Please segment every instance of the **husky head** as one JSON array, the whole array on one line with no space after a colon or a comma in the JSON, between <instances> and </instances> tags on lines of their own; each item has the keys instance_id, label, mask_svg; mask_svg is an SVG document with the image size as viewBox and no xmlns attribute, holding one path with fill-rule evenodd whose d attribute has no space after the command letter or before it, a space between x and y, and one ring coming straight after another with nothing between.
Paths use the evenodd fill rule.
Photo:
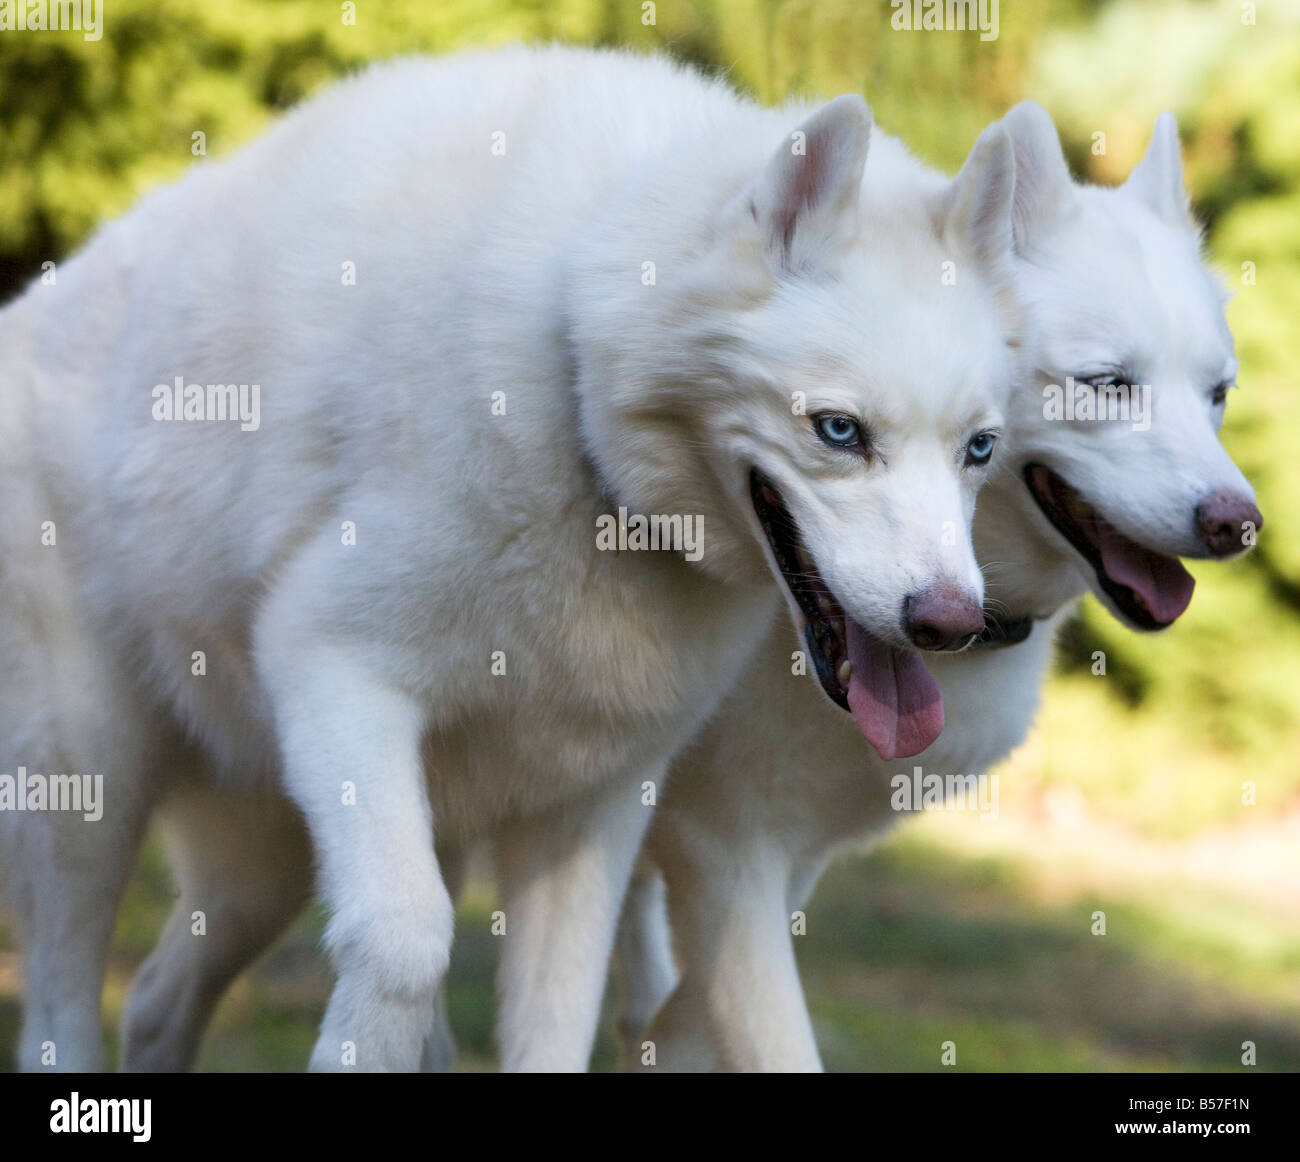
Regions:
<instances>
[{"instance_id":1,"label":"husky head","mask_svg":"<svg viewBox=\"0 0 1300 1162\"><path fill-rule=\"evenodd\" d=\"M1199 232L1188 215L1175 121L1168 113L1159 118L1146 156L1123 186L1111 189L1072 183L1052 121L1041 107L1025 101L1005 117L1016 156L1014 228L1018 292L1034 335L1035 389L1018 392L1010 406L1013 434L1002 469L1017 474L1016 489L1025 517L1056 554L1065 553L1077 568L1038 576L1036 597L1049 610L1071 596L1079 570L1109 610L1136 629L1155 630L1171 624L1189 604L1194 583L1178 557L1228 557L1242 550L1262 523L1252 489L1217 439L1237 366L1223 311L1225 294L1201 261Z\"/></svg>"},{"instance_id":2,"label":"husky head","mask_svg":"<svg viewBox=\"0 0 1300 1162\"><path fill-rule=\"evenodd\" d=\"M906 178L919 168L893 143L898 156L864 174L871 122L862 99L842 96L781 137L766 163L752 155L699 234L698 248L673 267L669 291L661 263L655 293L667 298L646 358L586 359L584 398L588 445L618 503L703 515L709 532L701 566L720 579L752 583L762 571L774 577L814 663L816 679L884 758L918 753L942 730L942 699L917 650L959 650L983 629L982 578L968 538L975 497L995 453L1008 386L1014 379L1016 308L1010 296L1011 208L1014 162L1008 137L999 125L985 130L956 180L939 184ZM623 333L652 325L626 314L617 322ZM684 195L660 190L660 206Z\"/></svg>"}]
</instances>

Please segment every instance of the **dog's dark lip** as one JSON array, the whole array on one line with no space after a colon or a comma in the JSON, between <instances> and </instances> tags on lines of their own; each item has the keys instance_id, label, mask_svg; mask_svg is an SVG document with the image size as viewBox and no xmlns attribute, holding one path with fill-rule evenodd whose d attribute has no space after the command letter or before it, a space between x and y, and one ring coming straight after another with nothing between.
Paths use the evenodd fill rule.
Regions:
<instances>
[{"instance_id":1,"label":"dog's dark lip","mask_svg":"<svg viewBox=\"0 0 1300 1162\"><path fill-rule=\"evenodd\" d=\"M1140 604L1133 590L1112 580L1104 570L1099 548L1084 528L1080 520L1069 511L1068 505L1082 507L1092 521L1105 521L1103 517L1061 476L1040 463L1028 463L1023 470L1023 478L1031 495L1048 520L1091 566L1103 591L1111 598L1120 614L1136 628L1149 631L1162 629L1171 623L1158 621L1144 605ZM1035 480L1037 471L1047 473L1047 488L1040 488Z\"/></svg>"},{"instance_id":2,"label":"dog's dark lip","mask_svg":"<svg viewBox=\"0 0 1300 1162\"><path fill-rule=\"evenodd\" d=\"M798 528L776 488L756 469L750 469L750 491L754 509L784 580L805 619L805 639L822 688L831 699L845 710L849 710L847 692L838 677L840 664L847 655L844 611L818 573L801 540Z\"/></svg>"},{"instance_id":3,"label":"dog's dark lip","mask_svg":"<svg viewBox=\"0 0 1300 1162\"><path fill-rule=\"evenodd\" d=\"M1019 644L1028 639L1032 632L1035 620L1030 616L1011 618L998 614L986 607L985 614L984 630L971 644L970 649L997 649L1010 647Z\"/></svg>"}]
</instances>

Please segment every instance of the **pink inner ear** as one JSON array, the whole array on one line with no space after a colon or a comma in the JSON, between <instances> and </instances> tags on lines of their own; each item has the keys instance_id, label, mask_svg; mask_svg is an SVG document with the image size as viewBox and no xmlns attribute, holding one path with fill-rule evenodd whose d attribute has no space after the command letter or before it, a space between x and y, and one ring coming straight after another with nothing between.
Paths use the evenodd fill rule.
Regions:
<instances>
[{"instance_id":1,"label":"pink inner ear","mask_svg":"<svg viewBox=\"0 0 1300 1162\"><path fill-rule=\"evenodd\" d=\"M789 260L799 217L818 203L825 195L826 174L828 169L826 159L834 147L829 135L823 132L807 137L805 155L792 155L785 168L778 211L774 216L774 232L780 235L783 262Z\"/></svg>"},{"instance_id":2,"label":"pink inner ear","mask_svg":"<svg viewBox=\"0 0 1300 1162\"><path fill-rule=\"evenodd\" d=\"M798 234L815 222L816 234L830 238L836 234L837 219L852 210L862 179L870 130L870 114L861 98L844 96L833 101L798 127L804 138L804 152L796 154L789 138L772 156L759 183L761 190L757 200L760 224L766 230L770 248L779 252L781 263L787 270L795 263Z\"/></svg>"}]
</instances>

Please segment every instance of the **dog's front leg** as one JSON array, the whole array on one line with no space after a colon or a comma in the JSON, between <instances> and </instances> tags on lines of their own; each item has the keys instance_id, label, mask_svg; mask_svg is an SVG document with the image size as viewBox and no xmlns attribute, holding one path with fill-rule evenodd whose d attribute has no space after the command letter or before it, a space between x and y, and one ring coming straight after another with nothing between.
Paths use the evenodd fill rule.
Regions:
<instances>
[{"instance_id":1,"label":"dog's front leg","mask_svg":"<svg viewBox=\"0 0 1300 1162\"><path fill-rule=\"evenodd\" d=\"M626 894L618 930L615 961L621 985L617 1028L621 1061L624 1068L634 1071L641 1066L643 1037L648 1027L672 994L678 981L668 918L665 883L657 868L643 853Z\"/></svg>"},{"instance_id":2,"label":"dog's front leg","mask_svg":"<svg viewBox=\"0 0 1300 1162\"><path fill-rule=\"evenodd\" d=\"M642 784L648 779L662 786L663 768L619 779L615 785L546 813L512 823L498 832L495 845L506 926L500 973L501 1014L499 1034L504 1068L511 1071L582 1071L588 1064L622 900L654 807L642 803Z\"/></svg>"},{"instance_id":3,"label":"dog's front leg","mask_svg":"<svg viewBox=\"0 0 1300 1162\"><path fill-rule=\"evenodd\" d=\"M817 1072L821 1067L793 952L790 908L791 868L788 856L778 846L737 835L709 831L690 825L675 829L671 817L654 834L654 855L668 880L670 921L682 975L677 988L645 1037L654 1047L655 1068L672 1071Z\"/></svg>"},{"instance_id":4,"label":"dog's front leg","mask_svg":"<svg viewBox=\"0 0 1300 1162\"><path fill-rule=\"evenodd\" d=\"M444 979L437 990L433 1026L424 1044L420 1065L421 1073L450 1073L456 1061L457 1049L451 1023L446 980ZM437 845L436 852L444 883L453 902L458 900L462 892L469 852L459 844L445 840Z\"/></svg>"},{"instance_id":5,"label":"dog's front leg","mask_svg":"<svg viewBox=\"0 0 1300 1162\"><path fill-rule=\"evenodd\" d=\"M285 787L306 818L318 858L318 888L332 914L325 934L338 974L311 1060L313 1071L414 1071L433 1020L435 994L448 962L454 913L435 858L432 817L419 753L425 718L418 702L338 648L308 648L298 638L292 645L275 643L260 658L272 694L283 755Z\"/></svg>"}]
</instances>

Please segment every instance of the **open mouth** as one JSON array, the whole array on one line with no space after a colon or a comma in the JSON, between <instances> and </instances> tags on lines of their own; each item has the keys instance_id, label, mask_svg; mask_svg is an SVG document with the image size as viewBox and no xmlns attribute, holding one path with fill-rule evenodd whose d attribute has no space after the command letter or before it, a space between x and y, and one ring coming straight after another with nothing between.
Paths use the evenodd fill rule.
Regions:
<instances>
[{"instance_id":1,"label":"open mouth","mask_svg":"<svg viewBox=\"0 0 1300 1162\"><path fill-rule=\"evenodd\" d=\"M1064 479L1041 464L1029 464L1023 471L1028 488L1046 517L1093 568L1099 584L1125 619L1137 628L1151 631L1167 627L1183 613L1190 602L1195 581L1177 558L1159 554L1132 541L1113 527Z\"/></svg>"},{"instance_id":2,"label":"open mouth","mask_svg":"<svg viewBox=\"0 0 1300 1162\"><path fill-rule=\"evenodd\" d=\"M885 761L920 753L940 735L943 725L943 707L940 689L916 651L898 649L872 635L850 617L819 573L794 520L776 488L756 470L751 470L750 486L753 505L783 579L803 617L805 639L819 681L827 696L851 714L859 730Z\"/></svg>"}]
</instances>

